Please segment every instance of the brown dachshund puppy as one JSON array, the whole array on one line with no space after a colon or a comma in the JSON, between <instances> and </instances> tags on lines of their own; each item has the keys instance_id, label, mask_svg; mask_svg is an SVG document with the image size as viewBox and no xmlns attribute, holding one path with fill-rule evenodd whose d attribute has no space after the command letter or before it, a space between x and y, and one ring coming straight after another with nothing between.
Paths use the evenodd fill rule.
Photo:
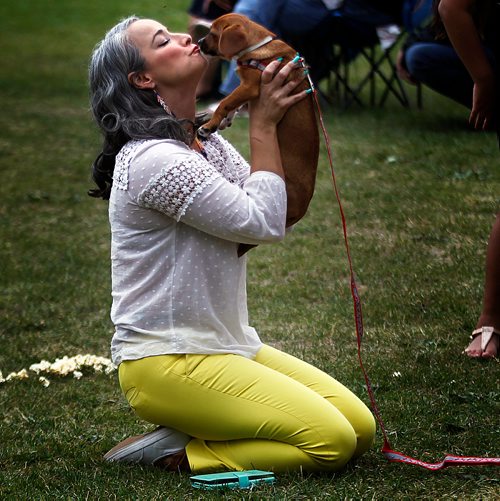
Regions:
<instances>
[{"instance_id":1,"label":"brown dachshund puppy","mask_svg":"<svg viewBox=\"0 0 500 501\"><path fill-rule=\"evenodd\" d=\"M218 56L228 60L235 58L238 63L238 73L241 83L232 93L222 100L210 121L203 125L198 131L199 136L206 137L216 130L229 113L236 110L245 103L258 97L260 90L261 72L265 65L279 57L283 57L283 65L296 57L296 50L277 38L269 30L241 15L235 14L227 14L215 20L207 36L199 41L201 51L208 55ZM287 193L287 226L293 225L305 215L314 190L319 150L319 135L313 99L311 95L289 108L279 124L277 130L282 162L284 170ZM297 87L296 92L305 90L309 85L307 79ZM303 73L304 69L299 67L290 74L291 79L296 72Z\"/></svg>"}]
</instances>

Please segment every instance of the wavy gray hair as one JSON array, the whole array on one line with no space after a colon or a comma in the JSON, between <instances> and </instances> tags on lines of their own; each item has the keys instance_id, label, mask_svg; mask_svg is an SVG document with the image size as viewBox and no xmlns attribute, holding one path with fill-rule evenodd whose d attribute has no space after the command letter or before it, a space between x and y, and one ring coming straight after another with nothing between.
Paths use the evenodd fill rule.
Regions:
<instances>
[{"instance_id":1,"label":"wavy gray hair","mask_svg":"<svg viewBox=\"0 0 500 501\"><path fill-rule=\"evenodd\" d=\"M177 119L171 114L167 114L157 101L154 91L139 89L130 84L128 80L129 73L144 70L145 62L137 47L132 43L127 33L128 26L141 18L131 16L121 21L108 32L105 37L94 49L89 66L90 103L93 116L104 136L103 150L92 165L92 177L98 188L88 191L91 196L107 199L109 198L116 155L126 142L132 139L169 138L188 143L188 134L183 126L183 122Z\"/></svg>"}]
</instances>

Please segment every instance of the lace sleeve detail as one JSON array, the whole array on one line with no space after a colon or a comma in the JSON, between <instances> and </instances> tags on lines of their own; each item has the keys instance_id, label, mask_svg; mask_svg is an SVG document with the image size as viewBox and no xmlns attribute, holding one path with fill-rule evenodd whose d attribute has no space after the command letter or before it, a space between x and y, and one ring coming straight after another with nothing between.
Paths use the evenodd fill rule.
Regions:
<instances>
[{"instance_id":1,"label":"lace sleeve detail","mask_svg":"<svg viewBox=\"0 0 500 501\"><path fill-rule=\"evenodd\" d=\"M146 144L149 140L133 140L126 143L116 156L115 167L113 175L113 182L116 188L124 191L128 190L129 178L129 167L132 160L137 151Z\"/></svg>"},{"instance_id":2,"label":"lace sleeve detail","mask_svg":"<svg viewBox=\"0 0 500 501\"><path fill-rule=\"evenodd\" d=\"M250 166L231 144L218 133L211 135L204 145L210 163L227 179L232 183L241 186L250 174Z\"/></svg>"},{"instance_id":3,"label":"lace sleeve detail","mask_svg":"<svg viewBox=\"0 0 500 501\"><path fill-rule=\"evenodd\" d=\"M146 208L158 210L179 221L196 197L217 178L222 175L201 158L191 157L178 160L170 165L162 168L160 172L149 181L144 189L139 193L138 204Z\"/></svg>"}]
</instances>

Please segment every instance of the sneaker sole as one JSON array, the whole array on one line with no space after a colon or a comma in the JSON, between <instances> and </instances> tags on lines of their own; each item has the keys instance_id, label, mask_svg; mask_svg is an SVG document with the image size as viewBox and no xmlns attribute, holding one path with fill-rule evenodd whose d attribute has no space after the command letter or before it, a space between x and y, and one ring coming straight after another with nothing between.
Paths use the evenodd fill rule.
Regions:
<instances>
[{"instance_id":1,"label":"sneaker sole","mask_svg":"<svg viewBox=\"0 0 500 501\"><path fill-rule=\"evenodd\" d=\"M147 447L168 436L169 432L165 428L161 427L149 433L129 438L116 446L104 455L104 459L110 462L124 460L129 455Z\"/></svg>"}]
</instances>

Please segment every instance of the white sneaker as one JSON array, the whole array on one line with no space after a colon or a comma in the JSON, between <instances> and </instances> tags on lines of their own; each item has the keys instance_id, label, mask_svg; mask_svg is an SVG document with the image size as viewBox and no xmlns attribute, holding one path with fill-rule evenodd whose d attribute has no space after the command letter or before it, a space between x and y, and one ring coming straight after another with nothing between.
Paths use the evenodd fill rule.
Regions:
<instances>
[{"instance_id":1,"label":"white sneaker","mask_svg":"<svg viewBox=\"0 0 500 501\"><path fill-rule=\"evenodd\" d=\"M128 438L118 444L104 455L104 459L111 462L121 462L150 465L154 465L159 460L168 456L184 450L191 437L179 431L164 427L160 427L153 431L140 435Z\"/></svg>"}]
</instances>

